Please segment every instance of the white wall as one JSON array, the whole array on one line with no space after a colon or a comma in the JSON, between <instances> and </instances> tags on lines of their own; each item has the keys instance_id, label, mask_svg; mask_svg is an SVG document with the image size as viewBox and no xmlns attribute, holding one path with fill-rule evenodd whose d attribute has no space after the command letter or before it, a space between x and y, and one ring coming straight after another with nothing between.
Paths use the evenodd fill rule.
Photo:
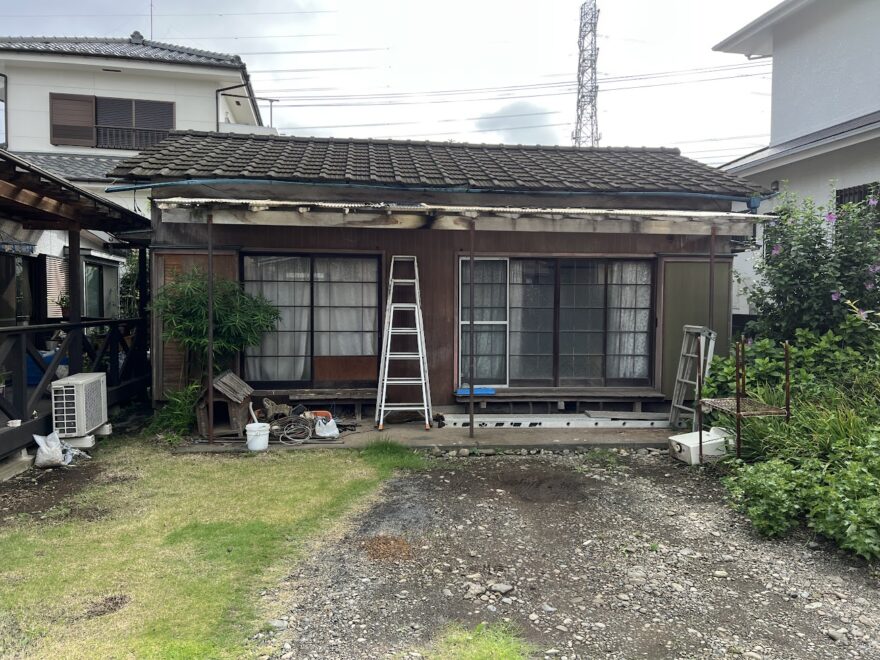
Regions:
<instances>
[{"instance_id":1,"label":"white wall","mask_svg":"<svg viewBox=\"0 0 880 660\"><path fill-rule=\"evenodd\" d=\"M8 141L10 151L52 151L83 152L91 154L122 155L135 152L77 147L55 146L50 143L49 93L86 94L100 96L170 101L175 103L175 125L177 129L216 131L215 112L215 91L219 85L217 80L178 79L168 76L160 76L129 72L113 73L96 70L38 68L7 63L5 69L8 79Z\"/></svg>"},{"instance_id":2,"label":"white wall","mask_svg":"<svg viewBox=\"0 0 880 660\"><path fill-rule=\"evenodd\" d=\"M880 0L823 0L812 4L773 28L773 59L771 133L771 144L777 144L875 111L880 110L880 85L877 80L880 69L880 46L878 42L878 27L880 23Z\"/></svg>"},{"instance_id":3,"label":"white wall","mask_svg":"<svg viewBox=\"0 0 880 660\"><path fill-rule=\"evenodd\" d=\"M793 192L800 198L811 198L817 205L826 206L833 200L833 190L846 188L880 181L880 137L797 162L753 174L747 175L749 179L758 183L769 189L772 182L779 181L780 189ZM734 260L734 270L748 283L754 282L754 253L747 252L736 256ZM750 314L743 285L734 283L733 314ZM768 213L776 206L777 200L768 200L761 205L760 213Z\"/></svg>"}]
</instances>

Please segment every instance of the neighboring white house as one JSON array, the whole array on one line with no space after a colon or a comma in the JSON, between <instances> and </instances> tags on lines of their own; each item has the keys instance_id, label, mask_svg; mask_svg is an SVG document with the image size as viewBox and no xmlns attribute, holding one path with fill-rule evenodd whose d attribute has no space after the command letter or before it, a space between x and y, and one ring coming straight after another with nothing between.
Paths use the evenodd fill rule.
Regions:
<instances>
[{"instance_id":1,"label":"neighboring white house","mask_svg":"<svg viewBox=\"0 0 880 660\"><path fill-rule=\"evenodd\" d=\"M786 0L715 46L716 51L741 54L751 59L773 57L771 125L770 143L767 147L724 165L724 170L746 177L772 189L789 190L823 205L836 201L858 201L866 197L872 185L880 180L880 48L877 41L877 27L880 23L880 3L876 0ZM736 269L746 281L753 275L751 254L737 256ZM748 314L748 305L740 289L735 297L734 314ZM771 211L774 201L767 201L760 212Z\"/></svg>"},{"instance_id":2,"label":"neighboring white house","mask_svg":"<svg viewBox=\"0 0 880 660\"><path fill-rule=\"evenodd\" d=\"M0 146L49 172L149 217L148 193L106 194L103 190L113 182L105 177L120 161L163 139L171 129L257 133L277 132L264 126L245 65L238 56L205 51L147 40L137 31L127 38L42 37L0 37ZM113 237L99 232L83 232L82 243L86 280L85 315L114 316L118 304L119 263L124 260L112 249ZM48 259L46 278L62 277L67 233L56 231L27 231L0 217L0 252L16 254L18 273L28 272L29 253ZM47 316L60 315L60 308L49 299Z\"/></svg>"}]
</instances>

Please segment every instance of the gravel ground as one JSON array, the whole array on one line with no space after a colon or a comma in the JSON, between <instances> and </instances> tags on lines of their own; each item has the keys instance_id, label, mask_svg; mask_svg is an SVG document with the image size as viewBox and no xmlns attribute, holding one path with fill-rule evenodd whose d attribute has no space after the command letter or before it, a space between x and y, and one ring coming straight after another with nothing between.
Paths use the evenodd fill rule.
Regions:
<instances>
[{"instance_id":1,"label":"gravel ground","mask_svg":"<svg viewBox=\"0 0 880 660\"><path fill-rule=\"evenodd\" d=\"M537 648L536 657L577 658L880 658L880 581L869 565L803 533L785 541L766 541L753 534L746 520L726 507L716 474L671 461L665 452L632 452L591 451L584 454L440 458L432 471L401 476L390 481L375 501L334 538L326 539L277 589L263 594L267 612L276 617L254 642L267 656L286 658L344 658L413 657L450 623L510 622Z\"/></svg>"}]
</instances>

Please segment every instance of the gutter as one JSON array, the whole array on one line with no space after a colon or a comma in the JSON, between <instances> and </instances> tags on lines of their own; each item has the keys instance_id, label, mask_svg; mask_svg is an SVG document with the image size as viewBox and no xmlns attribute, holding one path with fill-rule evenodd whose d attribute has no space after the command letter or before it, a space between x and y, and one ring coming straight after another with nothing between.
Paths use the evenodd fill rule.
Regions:
<instances>
[{"instance_id":1,"label":"gutter","mask_svg":"<svg viewBox=\"0 0 880 660\"><path fill-rule=\"evenodd\" d=\"M749 213L756 214L762 202L778 194L761 195L743 196L715 193L667 191L596 191L590 192L568 191L548 191L483 189L464 186L458 187L417 187L364 184L299 182L270 179L224 178L198 178L191 179L134 184L125 184L110 186L104 190L108 193L196 185L221 185L225 184L242 185L316 185L335 188L378 189L414 192L481 193L506 194L531 194L550 195L563 197L584 196L632 197L643 198L652 197L671 198L706 199L744 203L748 206Z\"/></svg>"}]
</instances>

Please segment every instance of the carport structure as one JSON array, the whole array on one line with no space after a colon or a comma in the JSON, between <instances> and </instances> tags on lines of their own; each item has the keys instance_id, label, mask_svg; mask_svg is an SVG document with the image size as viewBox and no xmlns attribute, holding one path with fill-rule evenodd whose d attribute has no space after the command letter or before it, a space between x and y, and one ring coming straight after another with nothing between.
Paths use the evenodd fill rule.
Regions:
<instances>
[{"instance_id":1,"label":"carport structure","mask_svg":"<svg viewBox=\"0 0 880 660\"><path fill-rule=\"evenodd\" d=\"M150 225L148 219L115 203L89 192L6 151L0 149L0 220L32 230L61 230L67 233L69 310L62 322L0 327L0 372L5 373L6 393L0 396L0 459L30 445L33 433L44 434L51 430L52 422L47 398L59 366L66 363L68 374L103 371L107 372L108 404L119 403L146 391L149 384L147 304L148 300L146 238ZM138 274L139 308L136 318L83 320L84 281L80 247L81 230L99 230L119 236L128 246L139 249L139 270ZM41 352L53 338L61 342L54 353ZM35 295L46 305L46 288ZM21 426L7 427L7 420L21 420ZM134 237L143 232L144 238Z\"/></svg>"}]
</instances>

